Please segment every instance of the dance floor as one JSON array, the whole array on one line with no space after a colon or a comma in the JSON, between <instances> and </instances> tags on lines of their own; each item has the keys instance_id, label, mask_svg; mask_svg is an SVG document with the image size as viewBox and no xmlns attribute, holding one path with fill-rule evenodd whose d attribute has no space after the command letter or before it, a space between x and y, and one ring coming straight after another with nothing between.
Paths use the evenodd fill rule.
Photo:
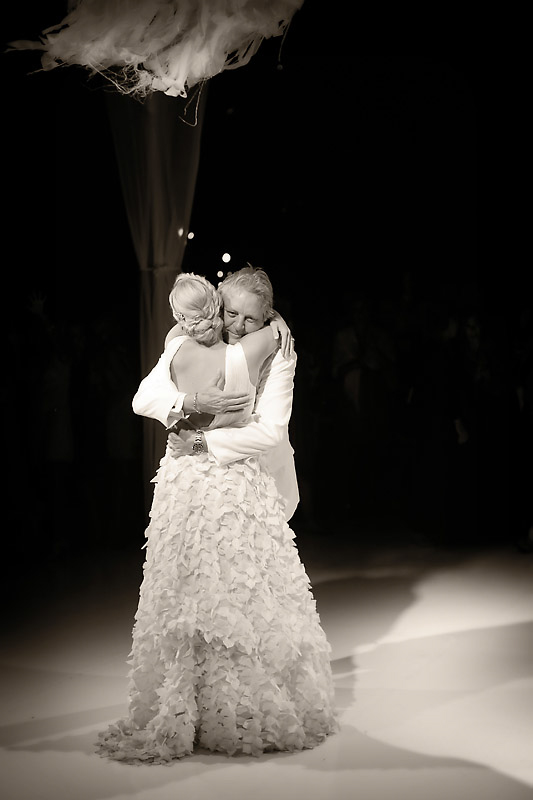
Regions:
<instances>
[{"instance_id":1,"label":"dance floor","mask_svg":"<svg viewBox=\"0 0 533 800\"><path fill-rule=\"evenodd\" d=\"M344 542L335 546L325 536L299 542L301 555L312 581L322 622L333 649L332 659L341 731L313 751L230 758L201 752L167 766L131 766L106 761L92 752L96 733L125 712L125 674L143 554L104 556L99 564L65 560L23 580L10 581L9 618L2 651L0 776L2 800L286 800L467 800L533 800L533 554L521 554L510 545L452 549L398 542L364 547Z\"/></svg>"}]
</instances>

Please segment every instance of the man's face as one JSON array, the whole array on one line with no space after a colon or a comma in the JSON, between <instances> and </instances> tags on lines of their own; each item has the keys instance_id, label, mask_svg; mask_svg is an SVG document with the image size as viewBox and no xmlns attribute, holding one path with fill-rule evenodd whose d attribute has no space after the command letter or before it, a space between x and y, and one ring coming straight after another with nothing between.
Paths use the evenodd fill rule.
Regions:
<instances>
[{"instance_id":1,"label":"man's face","mask_svg":"<svg viewBox=\"0 0 533 800\"><path fill-rule=\"evenodd\" d=\"M233 344L247 334L261 329L264 324L264 314L261 300L255 293L244 290L230 289L224 292L224 328L228 344Z\"/></svg>"}]
</instances>

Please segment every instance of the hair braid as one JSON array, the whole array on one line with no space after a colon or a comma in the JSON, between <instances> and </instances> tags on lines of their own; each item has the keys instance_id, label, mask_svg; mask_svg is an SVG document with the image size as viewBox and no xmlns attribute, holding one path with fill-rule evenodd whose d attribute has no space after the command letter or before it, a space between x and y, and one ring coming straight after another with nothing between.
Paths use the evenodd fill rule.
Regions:
<instances>
[{"instance_id":1,"label":"hair braid","mask_svg":"<svg viewBox=\"0 0 533 800\"><path fill-rule=\"evenodd\" d=\"M185 333L200 343L210 346L221 339L223 322L220 314L221 302L220 296L214 286L202 276L191 273L182 273L177 276L169 296L169 301L174 318L180 323Z\"/></svg>"}]
</instances>

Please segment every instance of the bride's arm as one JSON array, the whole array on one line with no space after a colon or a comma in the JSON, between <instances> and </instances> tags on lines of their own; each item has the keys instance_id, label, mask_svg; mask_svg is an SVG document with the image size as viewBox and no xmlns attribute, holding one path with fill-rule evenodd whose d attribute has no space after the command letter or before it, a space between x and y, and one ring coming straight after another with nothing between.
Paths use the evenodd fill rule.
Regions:
<instances>
[{"instance_id":1,"label":"bride's arm","mask_svg":"<svg viewBox=\"0 0 533 800\"><path fill-rule=\"evenodd\" d=\"M294 339L290 330L287 324L280 314L274 310L273 315L270 320L269 324L273 331L276 338L280 337L280 350L284 358L290 359L294 352Z\"/></svg>"},{"instance_id":2,"label":"bride's arm","mask_svg":"<svg viewBox=\"0 0 533 800\"><path fill-rule=\"evenodd\" d=\"M296 358L296 353L289 359L282 358L281 354L276 354L265 370L262 370L257 392L257 398L252 420L243 426L228 428L219 428L206 431L207 446L218 464L226 464L268 451L288 439L288 425L291 416Z\"/></svg>"},{"instance_id":3,"label":"bride's arm","mask_svg":"<svg viewBox=\"0 0 533 800\"><path fill-rule=\"evenodd\" d=\"M266 359L279 348L279 339L275 337L272 327L269 325L259 330L248 334L240 340L246 359L251 382L255 385L257 385L259 370Z\"/></svg>"}]
</instances>

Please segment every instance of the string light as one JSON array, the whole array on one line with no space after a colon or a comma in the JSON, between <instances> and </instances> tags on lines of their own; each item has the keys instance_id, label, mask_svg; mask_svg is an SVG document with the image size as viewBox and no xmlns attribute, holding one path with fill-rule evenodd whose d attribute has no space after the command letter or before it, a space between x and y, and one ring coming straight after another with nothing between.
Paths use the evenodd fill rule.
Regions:
<instances>
[{"instance_id":1,"label":"string light","mask_svg":"<svg viewBox=\"0 0 533 800\"><path fill-rule=\"evenodd\" d=\"M193 239L195 235L194 232L190 231L187 236L187 237L189 240Z\"/></svg>"},{"instance_id":2,"label":"string light","mask_svg":"<svg viewBox=\"0 0 533 800\"><path fill-rule=\"evenodd\" d=\"M231 259L231 257L229 253L224 253L222 256L222 260L224 263L228 263Z\"/></svg>"},{"instance_id":3,"label":"string light","mask_svg":"<svg viewBox=\"0 0 533 800\"><path fill-rule=\"evenodd\" d=\"M217 277L222 278L224 274L222 270L219 270L217 273Z\"/></svg>"}]
</instances>

